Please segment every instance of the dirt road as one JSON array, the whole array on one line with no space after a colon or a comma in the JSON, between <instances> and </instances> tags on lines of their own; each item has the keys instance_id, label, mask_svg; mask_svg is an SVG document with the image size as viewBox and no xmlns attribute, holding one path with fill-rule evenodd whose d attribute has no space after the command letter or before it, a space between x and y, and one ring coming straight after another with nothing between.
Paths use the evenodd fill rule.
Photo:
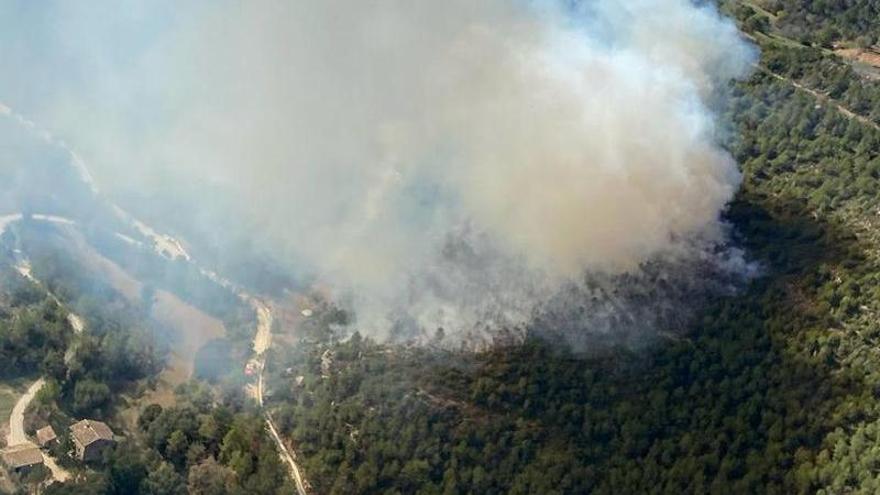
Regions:
<instances>
[{"instance_id":1,"label":"dirt road","mask_svg":"<svg viewBox=\"0 0 880 495\"><path fill-rule=\"evenodd\" d=\"M134 228L142 235L151 240L155 251L165 257L172 259L182 259L197 266L201 272L222 286L235 290L241 296L257 303L254 305L257 315L258 321L254 343L254 356L252 360L258 363L258 380L256 391L259 404L263 404L262 376L267 352L271 344L272 315L270 309L263 303L239 289L228 280L196 263L178 240L171 236L159 233L130 214L117 205L110 202L110 206L118 218ZM99 190L93 179L84 160L68 145L0 101L0 114L15 119L22 125L43 138L46 142L59 148L68 154L71 165L95 195L99 195ZM280 457L289 467L290 473L296 484L299 495L307 495L305 482L295 461L295 457L284 443L278 434L275 424L268 411L264 409L264 414L271 438L275 441ZM13 215L0 218L0 235L5 229L7 224L20 218ZM59 217L44 216L44 220L59 223L66 223ZM23 416L26 403L21 410ZM54 468L52 476L56 476Z\"/></svg>"},{"instance_id":2,"label":"dirt road","mask_svg":"<svg viewBox=\"0 0 880 495\"><path fill-rule=\"evenodd\" d=\"M0 236L4 233L9 224L18 221L22 219L22 214L18 213L14 213L16 214L12 214L0 216Z\"/></svg>"},{"instance_id":3,"label":"dirt road","mask_svg":"<svg viewBox=\"0 0 880 495\"><path fill-rule=\"evenodd\" d=\"M29 444L34 445L27 436L24 429L24 414L28 407L35 397L37 393L45 384L45 380L41 378L34 382L18 400L10 413L7 439L7 445ZM45 453L41 452L44 463L49 470L54 481L61 482L68 480L71 476L69 472L57 464L54 459ZM39 285L40 283L33 277L28 260L19 260L15 268L24 277ZM84 326L83 320L76 314L68 313L67 320L76 334L82 333ZM8 225L23 218L21 213L0 217L0 235L4 232ZM73 223L71 221L60 217L41 215L35 215L34 219L65 224ZM65 353L65 362L69 362L74 350L75 340ZM48 294L60 305L62 304L53 293Z\"/></svg>"},{"instance_id":4,"label":"dirt road","mask_svg":"<svg viewBox=\"0 0 880 495\"><path fill-rule=\"evenodd\" d=\"M271 329L273 320L271 311L264 303L255 298L251 298L251 303L255 310L258 319L257 330L253 343L254 354L261 357L271 345Z\"/></svg>"},{"instance_id":5,"label":"dirt road","mask_svg":"<svg viewBox=\"0 0 880 495\"><path fill-rule=\"evenodd\" d=\"M253 343L253 350L254 354L251 360L254 364L257 372L257 381L254 393L256 399L260 407L264 407L263 373L266 361L266 351L271 347L271 334L273 322L273 316L269 307L263 302L242 292L241 296L249 301L253 307L257 316L257 327ZM264 408L263 412L267 427L271 437L275 443L281 459L288 467L289 473L294 481L299 495L307 495L306 483L296 462L295 453L290 450L278 433L277 428L269 411Z\"/></svg>"},{"instance_id":6,"label":"dirt road","mask_svg":"<svg viewBox=\"0 0 880 495\"><path fill-rule=\"evenodd\" d=\"M45 380L41 378L34 382L20 398L14 407L10 415L9 422L9 432L7 436L7 445L11 446L22 444L33 444L25 433L24 426L24 414L27 408L34 398L36 394L45 384ZM44 463L50 471L54 481L63 482L70 478L70 473L58 465L53 458L52 458L42 451L42 455Z\"/></svg>"},{"instance_id":7,"label":"dirt road","mask_svg":"<svg viewBox=\"0 0 880 495\"><path fill-rule=\"evenodd\" d=\"M273 419L268 411L264 411L267 425L271 436L278 447L281 458L289 467L291 475L295 482L297 489L299 495L307 495L304 481L299 469L295 461L295 455L287 447L277 432Z\"/></svg>"},{"instance_id":8,"label":"dirt road","mask_svg":"<svg viewBox=\"0 0 880 495\"><path fill-rule=\"evenodd\" d=\"M757 66L758 70L776 79L787 83L799 90L808 94L820 101L825 102L831 105L847 118L856 120L861 123L880 132L880 125L865 117L854 112L836 100L817 91L803 85L791 79L776 73L762 66Z\"/></svg>"},{"instance_id":9,"label":"dirt road","mask_svg":"<svg viewBox=\"0 0 880 495\"><path fill-rule=\"evenodd\" d=\"M29 443L29 439L25 433L23 424L24 418L24 412L37 393L45 383L44 379L40 378L32 384L20 398L13 408L9 420L9 432L7 436L7 445L11 446L23 443Z\"/></svg>"},{"instance_id":10,"label":"dirt road","mask_svg":"<svg viewBox=\"0 0 880 495\"><path fill-rule=\"evenodd\" d=\"M856 113L838 101L829 96L804 85L790 78L777 73L758 63L753 64L755 69L776 79L786 83L798 90L808 94L820 101L829 104L848 119L855 120L880 132L880 125L868 118ZM742 35L756 44L761 44L754 35L741 31ZM776 36L781 39L793 44L800 44L792 39ZM749 2L741 2L756 10L757 6ZM766 15L771 15L765 11Z\"/></svg>"}]
</instances>

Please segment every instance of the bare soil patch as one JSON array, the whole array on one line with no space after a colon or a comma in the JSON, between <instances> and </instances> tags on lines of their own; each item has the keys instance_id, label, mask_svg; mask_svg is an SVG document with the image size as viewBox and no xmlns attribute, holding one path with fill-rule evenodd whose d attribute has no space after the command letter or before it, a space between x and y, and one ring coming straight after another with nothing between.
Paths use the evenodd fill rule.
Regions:
<instances>
[{"instance_id":1,"label":"bare soil patch","mask_svg":"<svg viewBox=\"0 0 880 495\"><path fill-rule=\"evenodd\" d=\"M161 290L156 292L156 301L153 307L152 316L161 323L176 330L178 341L173 345L168 369L177 369L183 372L183 379L179 382L186 381L192 373L196 352L209 341L225 336L225 327L221 321L206 314L169 293ZM180 379L179 372L166 377L170 379Z\"/></svg>"},{"instance_id":2,"label":"bare soil patch","mask_svg":"<svg viewBox=\"0 0 880 495\"><path fill-rule=\"evenodd\" d=\"M162 327L168 331L170 351L165 369L158 376L154 386L138 399L131 402L121 414L126 423L135 424L141 408L147 404L157 403L165 407L173 405L175 400L174 389L179 385L188 381L193 372L195 356L198 350L208 342L226 336L226 330L222 321L205 313L166 290L155 290L150 316ZM73 253L85 267L97 276L107 280L111 286L132 303L141 304L143 284L120 266L97 251L74 229L66 229L65 233L72 239Z\"/></svg>"},{"instance_id":3,"label":"bare soil patch","mask_svg":"<svg viewBox=\"0 0 880 495\"><path fill-rule=\"evenodd\" d=\"M835 54L843 58L863 63L874 67L880 69L880 53L872 49L852 48L841 48L834 51Z\"/></svg>"},{"instance_id":4,"label":"bare soil patch","mask_svg":"<svg viewBox=\"0 0 880 495\"><path fill-rule=\"evenodd\" d=\"M186 381L192 373L196 353L206 342L226 335L224 324L218 319L208 315L169 292L164 290L156 290L151 316L164 327L172 331L171 353L167 368L163 374L162 378L175 386ZM69 231L68 235L73 238L76 254L84 265L99 276L105 279L130 302L137 304L141 303L143 284L114 262L100 254L75 231Z\"/></svg>"}]
</instances>

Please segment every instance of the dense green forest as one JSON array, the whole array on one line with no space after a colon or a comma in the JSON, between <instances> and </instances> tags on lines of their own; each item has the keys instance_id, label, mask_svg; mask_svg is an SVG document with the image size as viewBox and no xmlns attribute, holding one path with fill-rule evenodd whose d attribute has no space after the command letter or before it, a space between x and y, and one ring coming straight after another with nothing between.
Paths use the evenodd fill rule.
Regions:
<instances>
[{"instance_id":1,"label":"dense green forest","mask_svg":"<svg viewBox=\"0 0 880 495\"><path fill-rule=\"evenodd\" d=\"M0 377L6 379L35 374L42 369L44 363L48 363L47 356L63 353L74 333L66 319L66 312L45 292L14 271L12 265L0 262Z\"/></svg>"},{"instance_id":2,"label":"dense green forest","mask_svg":"<svg viewBox=\"0 0 880 495\"><path fill-rule=\"evenodd\" d=\"M733 83L721 97L721 135L743 172L743 186L725 213L734 240L762 272L736 293L709 295L685 334L637 350L620 344L585 357L532 336L523 343L472 353L455 352L441 345L410 346L379 343L356 334L344 340L335 330L349 318L330 304L320 304L296 327L296 342L276 341L266 363L267 405L283 436L291 441L314 493L453 494L706 493L880 493L880 134L880 82L833 51L839 46L868 48L880 41L880 4L874 1L727 0L720 2L761 49L761 58L750 79ZM37 401L37 413L63 430L73 417L105 418L125 437L103 462L94 463L76 482L51 485L47 494L290 494L296 492L267 434L261 412L243 392L239 374L253 326L253 311L231 293L205 281L193 265L157 258L148 250L131 250L107 232L93 230L86 235L99 250L153 286L171 289L226 322L233 342L215 341L200 354L194 381L178 388L171 406L143 406L133 429L125 430L118 415L122 393L131 394L161 370L167 350L150 328L147 307L127 302L108 285L84 276L50 232L28 224L17 231L43 288L27 281L0 263L0 377L41 374L51 379ZM87 319L88 332L75 337L65 316L71 308ZM262 283L276 295L287 280L267 276ZM259 279L265 272L235 267ZM75 341L70 360L63 353ZM71 446L64 437L59 452Z\"/></svg>"},{"instance_id":3,"label":"dense green forest","mask_svg":"<svg viewBox=\"0 0 880 495\"><path fill-rule=\"evenodd\" d=\"M304 468L317 493L611 493L877 493L880 489L880 402L880 327L880 272L877 200L880 186L880 133L872 124L842 112L837 104L876 122L880 116L880 86L822 47L823 43L876 34L876 2L782 2L765 5L774 15L737 2L729 5L762 47L760 66L749 80L733 85L725 104L730 150L744 170L744 185L726 214L737 240L764 271L735 297L717 297L700 313L686 339L665 342L644 352L617 348L599 357L583 358L532 339L523 345L472 355L381 345L357 336L345 342L316 338L331 333L326 321L313 323L304 342L273 354L269 361L275 416L304 459ZM833 31L829 39L788 39L786 32L816 33L816 29Z\"/></svg>"},{"instance_id":4,"label":"dense green forest","mask_svg":"<svg viewBox=\"0 0 880 495\"><path fill-rule=\"evenodd\" d=\"M176 405L164 409L158 405L148 405L139 418L137 430L107 455L99 470L73 483L53 484L46 491L46 495L101 494L126 495L136 493L155 495L181 495L185 493L208 495L278 495L295 493L274 448L265 432L260 416L240 399L219 398L206 386L194 383L178 388Z\"/></svg>"},{"instance_id":5,"label":"dense green forest","mask_svg":"<svg viewBox=\"0 0 880 495\"><path fill-rule=\"evenodd\" d=\"M869 46L880 41L880 4L873 0L756 0L752 2L734 2L744 4L745 9L757 8L772 16L772 20L779 30L787 36L800 42L830 46L835 42L855 42L862 46Z\"/></svg>"}]
</instances>

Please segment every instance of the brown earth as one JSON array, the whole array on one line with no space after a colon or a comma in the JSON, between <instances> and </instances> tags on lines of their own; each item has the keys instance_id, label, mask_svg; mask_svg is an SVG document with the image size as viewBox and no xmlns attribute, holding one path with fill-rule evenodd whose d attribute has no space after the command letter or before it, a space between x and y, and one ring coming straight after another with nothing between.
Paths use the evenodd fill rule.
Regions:
<instances>
[{"instance_id":1,"label":"brown earth","mask_svg":"<svg viewBox=\"0 0 880 495\"><path fill-rule=\"evenodd\" d=\"M167 363L152 387L136 400L130 402L127 408L121 412L122 419L129 427L133 427L143 406L154 403L167 407L175 403L174 389L179 385L188 381L193 372L196 353L204 345L211 340L225 336L226 330L222 322L185 302L175 295L165 290L156 290L152 307L151 317L162 326L174 332ZM143 284L119 265L99 253L74 229L64 229L64 233L71 240L72 252L87 269L105 280L129 301L136 304L141 304Z\"/></svg>"},{"instance_id":2,"label":"brown earth","mask_svg":"<svg viewBox=\"0 0 880 495\"><path fill-rule=\"evenodd\" d=\"M880 53L872 49L852 48L840 48L833 51L835 54L843 58L860 62L874 67L880 69Z\"/></svg>"},{"instance_id":3,"label":"brown earth","mask_svg":"<svg viewBox=\"0 0 880 495\"><path fill-rule=\"evenodd\" d=\"M156 290L151 316L164 327L174 330L176 341L172 343L168 366L160 377L175 385L186 381L192 373L195 354L206 343L214 339L222 337L226 334L224 325L220 320L208 315L169 292L164 290ZM114 262L103 256L87 243L84 238L72 229L68 229L67 234L73 241L72 245L76 247L74 253L87 268L106 280L129 301L135 304L140 304L143 284Z\"/></svg>"}]
</instances>

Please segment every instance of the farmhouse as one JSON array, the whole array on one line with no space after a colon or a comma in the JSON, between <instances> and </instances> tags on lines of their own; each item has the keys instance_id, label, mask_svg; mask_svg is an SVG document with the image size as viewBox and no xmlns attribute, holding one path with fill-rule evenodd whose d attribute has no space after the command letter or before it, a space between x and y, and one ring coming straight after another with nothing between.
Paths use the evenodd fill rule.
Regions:
<instances>
[{"instance_id":1,"label":"farmhouse","mask_svg":"<svg viewBox=\"0 0 880 495\"><path fill-rule=\"evenodd\" d=\"M9 447L0 451L0 460L10 473L21 474L25 474L37 467L43 464L43 458L41 453L37 447L29 443L25 443Z\"/></svg>"},{"instance_id":2,"label":"farmhouse","mask_svg":"<svg viewBox=\"0 0 880 495\"><path fill-rule=\"evenodd\" d=\"M101 459L105 450L115 444L114 436L112 430L104 423L99 421L84 419L70 427L71 437L74 443L76 452L76 457L82 461L96 461Z\"/></svg>"},{"instance_id":3,"label":"farmhouse","mask_svg":"<svg viewBox=\"0 0 880 495\"><path fill-rule=\"evenodd\" d=\"M53 444L57 441L57 436L54 430L51 425L47 425L47 426L36 431L36 435L37 441L40 447L44 448Z\"/></svg>"}]
</instances>

